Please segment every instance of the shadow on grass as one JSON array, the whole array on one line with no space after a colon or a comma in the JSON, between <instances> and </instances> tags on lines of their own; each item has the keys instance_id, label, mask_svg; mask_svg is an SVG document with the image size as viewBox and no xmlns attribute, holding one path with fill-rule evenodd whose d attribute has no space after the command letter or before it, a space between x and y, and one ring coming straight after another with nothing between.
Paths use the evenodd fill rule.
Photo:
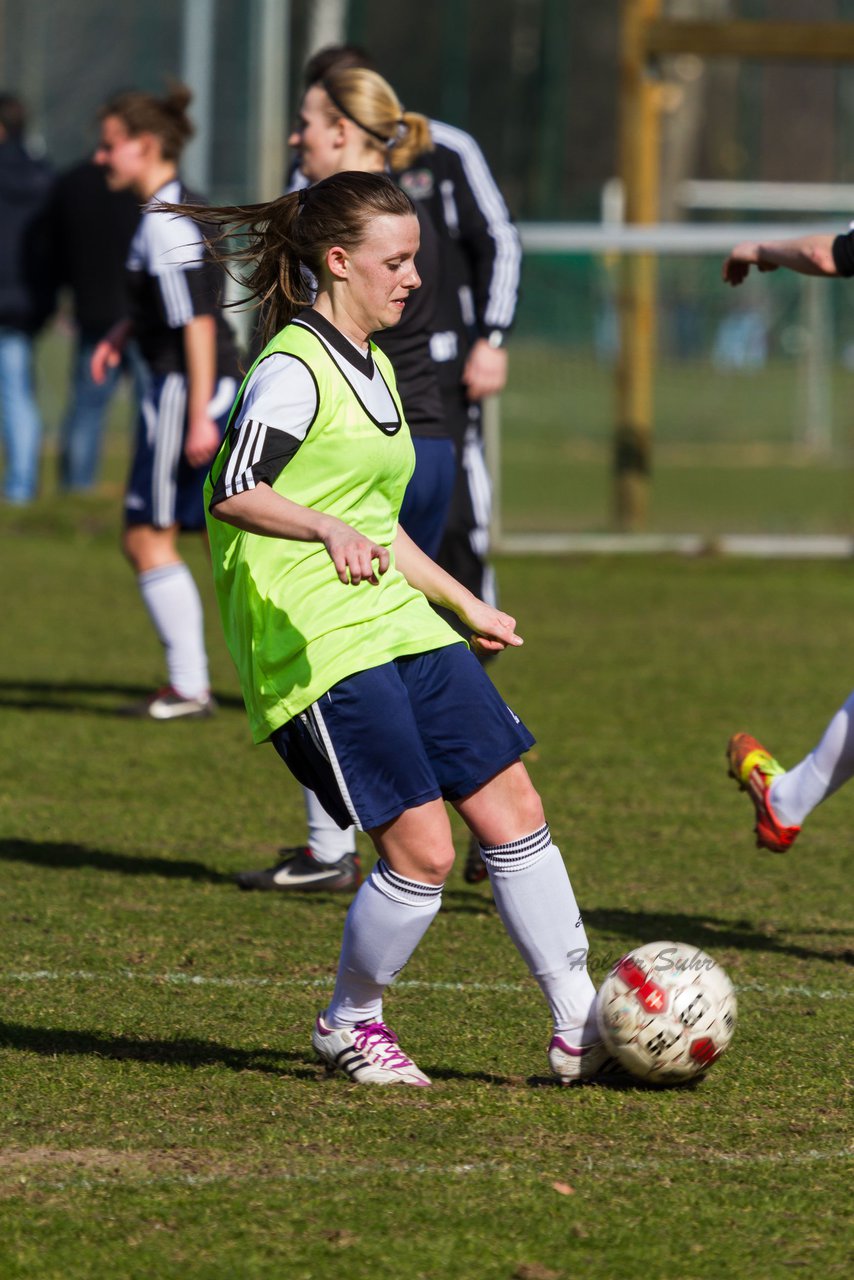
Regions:
<instances>
[{"instance_id":1,"label":"shadow on grass","mask_svg":"<svg viewBox=\"0 0 854 1280\"><path fill-rule=\"evenodd\" d=\"M567 1089L556 1076L508 1076L482 1071L465 1071L443 1066L429 1065L422 1063L422 1067L428 1076L436 1082L443 1081L485 1084L497 1088L534 1089ZM633 1077L620 1068L591 1081L572 1086L567 1090L568 1094L578 1089L591 1087L622 1091L661 1092L661 1087ZM682 1091L696 1086L701 1081L694 1080L678 1086Z\"/></svg>"},{"instance_id":2,"label":"shadow on grass","mask_svg":"<svg viewBox=\"0 0 854 1280\"><path fill-rule=\"evenodd\" d=\"M64 713L84 713L98 716L117 717L128 716L128 707L143 701L154 692L151 685L139 685L110 682L15 680L0 680L0 706L8 709L37 710ZM244 710L242 697L214 692L220 707L229 710ZM115 705L104 705L101 700L106 697L117 700Z\"/></svg>"},{"instance_id":3,"label":"shadow on grass","mask_svg":"<svg viewBox=\"0 0 854 1280\"><path fill-rule=\"evenodd\" d=\"M72 843L35 841L20 839L0 839L0 861L28 863L41 869L48 868L63 870L88 868L131 876L150 875L228 885L238 891L234 875L217 871L200 862L147 856L122 854ZM491 897L474 894L469 890L446 889L443 898L443 909L453 914L488 916L496 913ZM339 904L345 913L354 895L350 893L326 892L322 890L297 894L301 902L309 901ZM283 892L256 893L245 896L260 897L271 902L289 897Z\"/></svg>"},{"instance_id":4,"label":"shadow on grass","mask_svg":"<svg viewBox=\"0 0 854 1280\"><path fill-rule=\"evenodd\" d=\"M466 914L483 917L496 915L496 909L491 895L481 895L469 889L458 889L450 888L446 885L442 894L442 913L447 912L451 914Z\"/></svg>"},{"instance_id":5,"label":"shadow on grass","mask_svg":"<svg viewBox=\"0 0 854 1280\"><path fill-rule=\"evenodd\" d=\"M433 1064L426 1065L421 1063L422 1068L429 1078L436 1082L443 1081L486 1084L495 1087L523 1087L525 1083L522 1077L505 1076L490 1072L480 1071L466 1071Z\"/></svg>"},{"instance_id":6,"label":"shadow on grass","mask_svg":"<svg viewBox=\"0 0 854 1280\"><path fill-rule=\"evenodd\" d=\"M620 943L615 944L613 956L593 956L598 965L607 962L608 966L618 961L626 950L644 943L661 941L684 942L713 954L722 948L732 948L744 951L762 951L803 959L854 964L854 951L849 947L818 949L792 942L764 931L746 919L729 920L709 915L700 916L668 912L634 911L616 908L594 908L583 911L585 924L598 931L616 935L628 941L628 946L622 949ZM600 943L596 950L602 955L602 947Z\"/></svg>"},{"instance_id":7,"label":"shadow on grass","mask_svg":"<svg viewBox=\"0 0 854 1280\"><path fill-rule=\"evenodd\" d=\"M301 1054L267 1049L239 1049L213 1041L188 1038L175 1040L157 1039L138 1039L125 1036L112 1036L92 1030L72 1030L23 1025L0 1020L0 1046L37 1053L46 1056L93 1056L118 1061L129 1060L173 1066L221 1066L233 1071L253 1071L280 1076L286 1075L302 1079L317 1079L317 1072Z\"/></svg>"},{"instance_id":8,"label":"shadow on grass","mask_svg":"<svg viewBox=\"0 0 854 1280\"><path fill-rule=\"evenodd\" d=\"M582 1089L594 1088L620 1092L642 1092L659 1094L665 1091L691 1092L702 1083L702 1077L696 1077L678 1084L658 1085L634 1077L620 1068L591 1080L566 1086L555 1076L531 1076L525 1082L526 1087L533 1089L565 1089L570 1094Z\"/></svg>"},{"instance_id":9,"label":"shadow on grass","mask_svg":"<svg viewBox=\"0 0 854 1280\"><path fill-rule=\"evenodd\" d=\"M0 1047L36 1053L47 1057L68 1056L92 1056L115 1061L135 1061L173 1067L219 1066L235 1072L249 1071L301 1080L318 1081L322 1067L310 1064L302 1054L272 1049L239 1049L213 1041L188 1038L174 1040L133 1038L125 1036L112 1036L96 1031L27 1026L0 1020ZM430 1065L424 1069L433 1080L484 1084L498 1088L565 1088L557 1078L509 1076L480 1071L464 1071ZM618 1071L574 1088L606 1088L610 1090L660 1092L660 1088ZM674 1087L682 1091L691 1090L703 1081L696 1079Z\"/></svg>"},{"instance_id":10,"label":"shadow on grass","mask_svg":"<svg viewBox=\"0 0 854 1280\"><path fill-rule=\"evenodd\" d=\"M98 870L130 875L151 875L213 883L234 884L232 876L214 870L199 862L155 857L126 855L70 843L29 841L18 839L0 840L0 860L26 862L40 868L70 869L91 868Z\"/></svg>"}]
</instances>

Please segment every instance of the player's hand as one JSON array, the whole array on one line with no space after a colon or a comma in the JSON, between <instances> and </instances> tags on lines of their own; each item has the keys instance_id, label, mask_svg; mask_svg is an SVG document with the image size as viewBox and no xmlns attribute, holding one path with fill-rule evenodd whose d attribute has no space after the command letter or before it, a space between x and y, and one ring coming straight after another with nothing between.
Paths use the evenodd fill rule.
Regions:
<instances>
[{"instance_id":1,"label":"player's hand","mask_svg":"<svg viewBox=\"0 0 854 1280\"><path fill-rule=\"evenodd\" d=\"M502 391L506 383L507 375L507 353L503 349L490 347L486 339L480 338L474 344L466 360L461 379L470 400L475 401Z\"/></svg>"},{"instance_id":2,"label":"player's hand","mask_svg":"<svg viewBox=\"0 0 854 1280\"><path fill-rule=\"evenodd\" d=\"M184 454L189 464L193 467L201 467L211 460L218 451L221 441L220 431L215 421L205 414L191 419L189 423L184 448Z\"/></svg>"},{"instance_id":3,"label":"player's hand","mask_svg":"<svg viewBox=\"0 0 854 1280\"><path fill-rule=\"evenodd\" d=\"M473 603L460 615L461 619L472 631L471 641L474 649L489 653L499 652L508 647L520 647L524 641L516 632L516 620L511 616L474 597Z\"/></svg>"},{"instance_id":4,"label":"player's hand","mask_svg":"<svg viewBox=\"0 0 854 1280\"><path fill-rule=\"evenodd\" d=\"M738 259L731 254L724 263L722 273L722 278L724 282L729 284L734 287L740 285L746 278L749 273L751 264Z\"/></svg>"},{"instance_id":5,"label":"player's hand","mask_svg":"<svg viewBox=\"0 0 854 1280\"><path fill-rule=\"evenodd\" d=\"M122 349L107 337L99 342L94 349L90 363L90 371L93 381L98 385L103 385L109 370L118 366L122 358Z\"/></svg>"},{"instance_id":6,"label":"player's hand","mask_svg":"<svg viewBox=\"0 0 854 1280\"><path fill-rule=\"evenodd\" d=\"M336 520L323 540L341 582L347 585L358 585L363 582L377 585L380 577L389 569L390 555L388 548L378 545L343 522Z\"/></svg>"},{"instance_id":7,"label":"player's hand","mask_svg":"<svg viewBox=\"0 0 854 1280\"><path fill-rule=\"evenodd\" d=\"M756 267L760 272L764 273L777 270L776 264L760 260L760 247L758 243L750 242L744 242L734 248L724 263L722 271L723 281L735 287L741 284L747 277L752 266Z\"/></svg>"}]
</instances>

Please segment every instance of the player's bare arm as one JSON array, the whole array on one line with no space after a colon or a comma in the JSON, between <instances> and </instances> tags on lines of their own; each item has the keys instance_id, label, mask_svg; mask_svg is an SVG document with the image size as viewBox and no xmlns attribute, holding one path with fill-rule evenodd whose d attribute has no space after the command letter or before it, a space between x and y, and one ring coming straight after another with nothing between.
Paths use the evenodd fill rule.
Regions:
<instances>
[{"instance_id":1,"label":"player's bare arm","mask_svg":"<svg viewBox=\"0 0 854 1280\"><path fill-rule=\"evenodd\" d=\"M491 652L522 645L523 641L516 633L516 622L514 618L479 599L431 559L415 544L400 525L393 546L396 566L410 584L423 593L431 602L452 610L473 632L472 638L476 646Z\"/></svg>"},{"instance_id":2,"label":"player's bare arm","mask_svg":"<svg viewBox=\"0 0 854 1280\"><path fill-rule=\"evenodd\" d=\"M740 285L748 275L752 266L761 272L769 272L782 267L800 274L824 277L834 277L838 275L832 250L835 237L831 235L812 235L779 242L744 242L736 246L724 262L722 273L723 281L733 286Z\"/></svg>"},{"instance_id":3,"label":"player's bare arm","mask_svg":"<svg viewBox=\"0 0 854 1280\"><path fill-rule=\"evenodd\" d=\"M500 393L504 388L507 378L507 352L502 348L491 347L485 338L480 338L474 344L468 356L462 375L462 381L466 388L469 399L475 401L491 395Z\"/></svg>"},{"instance_id":4,"label":"player's bare arm","mask_svg":"<svg viewBox=\"0 0 854 1280\"><path fill-rule=\"evenodd\" d=\"M290 540L322 542L332 560L339 578L344 584L357 585L362 582L377 584L380 576L387 571L390 561L389 550L377 544L337 518L301 505L275 492L269 485L260 484L255 488L226 498L212 507L212 515L225 522L250 533Z\"/></svg>"},{"instance_id":5,"label":"player's bare arm","mask_svg":"<svg viewBox=\"0 0 854 1280\"><path fill-rule=\"evenodd\" d=\"M209 406L214 394L216 379L216 323L213 315L194 316L184 327L183 337L188 379L188 426L184 452L191 466L201 466L210 461L219 448L221 437L217 426L210 416Z\"/></svg>"},{"instance_id":6,"label":"player's bare arm","mask_svg":"<svg viewBox=\"0 0 854 1280\"><path fill-rule=\"evenodd\" d=\"M132 323L128 318L117 322L96 346L90 362L90 370L93 381L100 386L104 381L110 368L117 367L121 360L124 348L132 332Z\"/></svg>"}]
</instances>

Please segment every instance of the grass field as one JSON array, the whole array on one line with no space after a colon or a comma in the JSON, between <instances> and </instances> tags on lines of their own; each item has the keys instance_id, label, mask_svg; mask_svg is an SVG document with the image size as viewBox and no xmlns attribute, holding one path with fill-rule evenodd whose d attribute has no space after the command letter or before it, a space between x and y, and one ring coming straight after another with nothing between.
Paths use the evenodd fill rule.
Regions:
<instances>
[{"instance_id":1,"label":"grass field","mask_svg":"<svg viewBox=\"0 0 854 1280\"><path fill-rule=\"evenodd\" d=\"M698 1088L659 1092L636 1087L560 1090L547 1079L545 1006L497 921L488 886L468 887L454 871L440 916L386 1003L389 1020L435 1083L430 1092L367 1090L322 1077L309 1051L310 1022L329 991L347 901L330 894L296 900L239 894L229 879L237 869L265 863L302 833L300 796L269 748L252 748L198 546L187 551L205 591L219 717L208 722L162 726L121 719L117 709L161 680L161 657L117 548L118 495L108 487L92 499L0 512L4 612L0 664L2 812L0 903L0 1275L6 1280L64 1277L323 1280L383 1272L410 1280L716 1280L850 1275L852 949L850 887L854 787L814 814L793 855L783 858L753 851L749 804L726 778L722 751L730 731L748 726L788 761L810 746L852 682L854 582L849 564L767 565L715 560L508 560L499 565L505 605L517 614L527 646L497 663L494 678L539 737L529 763L586 915L594 978L637 942L678 939L711 951L738 985L740 1022L731 1051Z\"/></svg>"},{"instance_id":2,"label":"grass field","mask_svg":"<svg viewBox=\"0 0 854 1280\"><path fill-rule=\"evenodd\" d=\"M777 362L749 373L723 375L707 361L660 361L656 371L649 531L667 533L853 534L854 530L854 488L850 372L836 368L830 389L835 406L833 449L826 453L806 447L800 427L799 387L793 362ZM615 400L614 369L576 350L518 340L511 345L509 386L502 397L502 518L506 532L605 531L611 526L613 503L612 465Z\"/></svg>"}]
</instances>

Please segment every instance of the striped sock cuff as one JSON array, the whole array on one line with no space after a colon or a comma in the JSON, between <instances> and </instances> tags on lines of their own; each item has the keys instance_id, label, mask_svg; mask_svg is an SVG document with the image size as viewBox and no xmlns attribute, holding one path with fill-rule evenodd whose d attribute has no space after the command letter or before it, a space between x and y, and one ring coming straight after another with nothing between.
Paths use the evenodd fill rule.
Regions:
<instances>
[{"instance_id":1,"label":"striped sock cuff","mask_svg":"<svg viewBox=\"0 0 854 1280\"><path fill-rule=\"evenodd\" d=\"M150 584L166 580L173 577L191 573L183 559L140 572L137 576L140 585Z\"/></svg>"},{"instance_id":2,"label":"striped sock cuff","mask_svg":"<svg viewBox=\"0 0 854 1280\"><path fill-rule=\"evenodd\" d=\"M553 846L549 826L546 824L532 833L511 842L495 846L481 846L481 852L484 860L490 870L505 873L528 870L542 860Z\"/></svg>"},{"instance_id":3,"label":"striped sock cuff","mask_svg":"<svg viewBox=\"0 0 854 1280\"><path fill-rule=\"evenodd\" d=\"M389 899L415 907L433 907L438 909L444 884L433 885L407 879L396 872L380 857L368 878L373 887Z\"/></svg>"}]
</instances>

